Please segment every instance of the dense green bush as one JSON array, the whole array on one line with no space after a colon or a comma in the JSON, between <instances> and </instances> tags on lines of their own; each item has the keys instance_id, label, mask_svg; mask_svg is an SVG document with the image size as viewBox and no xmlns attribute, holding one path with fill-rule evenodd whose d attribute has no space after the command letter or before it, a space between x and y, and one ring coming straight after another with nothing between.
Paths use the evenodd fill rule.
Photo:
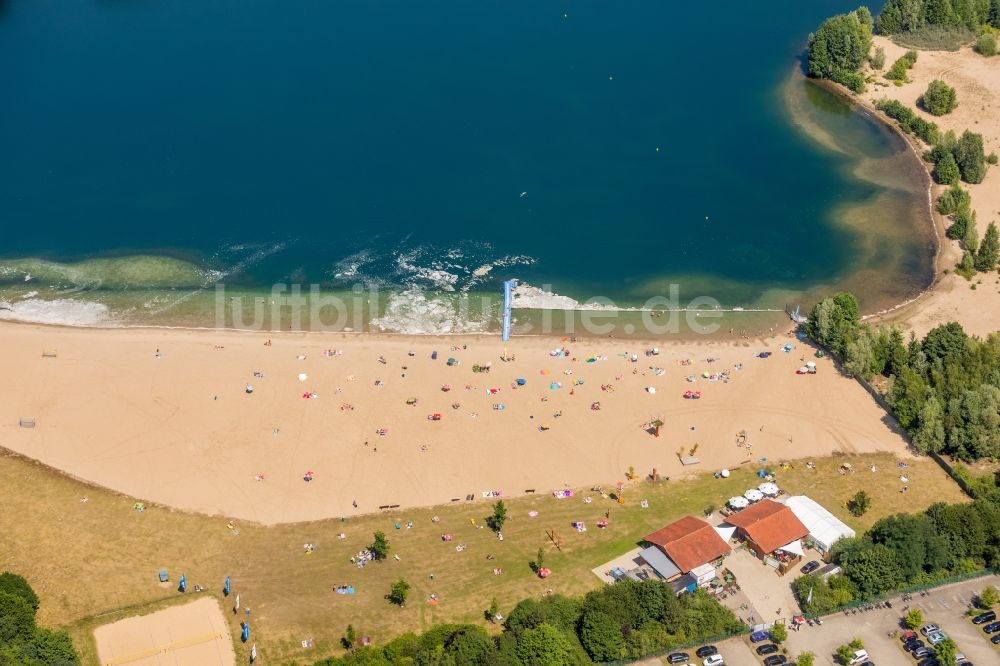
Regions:
<instances>
[{"instance_id":1,"label":"dense green bush","mask_svg":"<svg viewBox=\"0 0 1000 666\"><path fill-rule=\"evenodd\" d=\"M859 308L857 300L854 295L846 292L841 292L816 304L810 312L806 326L809 334L812 338L843 357L849 344L856 339L859 329Z\"/></svg>"},{"instance_id":2,"label":"dense green bush","mask_svg":"<svg viewBox=\"0 0 1000 666\"><path fill-rule=\"evenodd\" d=\"M976 270L983 272L991 271L996 269L998 260L1000 257L1000 237L995 222L990 222L988 226L987 231L980 245L976 256L974 265Z\"/></svg>"},{"instance_id":3,"label":"dense green bush","mask_svg":"<svg viewBox=\"0 0 1000 666\"><path fill-rule=\"evenodd\" d=\"M905 57L899 57L892 65L885 75L885 78L891 80L899 82L907 82L908 80L907 72L912 67L912 63Z\"/></svg>"},{"instance_id":4,"label":"dense green bush","mask_svg":"<svg viewBox=\"0 0 1000 666\"><path fill-rule=\"evenodd\" d=\"M896 100L883 99L875 102L876 108L895 120L899 123L900 129L907 133L913 134L929 145L935 145L941 138L940 132L936 124L925 120L916 114L913 110Z\"/></svg>"},{"instance_id":5,"label":"dense green bush","mask_svg":"<svg viewBox=\"0 0 1000 666\"><path fill-rule=\"evenodd\" d=\"M954 215L953 222L947 229L946 234L951 239L962 241L966 240L968 236L970 228L975 228L976 222L975 212L971 210L967 205L959 209Z\"/></svg>"},{"instance_id":6,"label":"dense green bush","mask_svg":"<svg viewBox=\"0 0 1000 666\"><path fill-rule=\"evenodd\" d=\"M918 101L921 106L930 113L937 116L944 115L954 110L958 106L956 90L944 82L936 79L929 84L927 89Z\"/></svg>"},{"instance_id":7,"label":"dense green bush","mask_svg":"<svg viewBox=\"0 0 1000 666\"><path fill-rule=\"evenodd\" d=\"M958 183L961 176L960 171L952 153L947 153L944 158L935 164L932 174L935 182L940 184L953 185Z\"/></svg>"},{"instance_id":8,"label":"dense green bush","mask_svg":"<svg viewBox=\"0 0 1000 666\"><path fill-rule=\"evenodd\" d=\"M958 140L953 152L963 180L974 184L982 182L987 171L982 135L966 130Z\"/></svg>"},{"instance_id":9,"label":"dense green bush","mask_svg":"<svg viewBox=\"0 0 1000 666\"><path fill-rule=\"evenodd\" d=\"M995 56L997 52L997 39L995 35L991 33L982 33L977 39L975 49L977 52L985 56L990 57Z\"/></svg>"},{"instance_id":10,"label":"dense green bush","mask_svg":"<svg viewBox=\"0 0 1000 666\"><path fill-rule=\"evenodd\" d=\"M887 0L876 21L876 26L879 34L892 35L918 31L930 26L938 26L946 28L961 28L973 30L990 21L992 11L998 3L994 0Z\"/></svg>"}]
</instances>

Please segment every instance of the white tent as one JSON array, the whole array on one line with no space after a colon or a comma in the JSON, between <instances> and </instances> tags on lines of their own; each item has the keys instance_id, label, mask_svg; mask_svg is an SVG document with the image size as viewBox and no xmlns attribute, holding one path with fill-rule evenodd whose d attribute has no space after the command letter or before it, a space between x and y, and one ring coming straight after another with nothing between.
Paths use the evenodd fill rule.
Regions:
<instances>
[{"instance_id":1,"label":"white tent","mask_svg":"<svg viewBox=\"0 0 1000 666\"><path fill-rule=\"evenodd\" d=\"M800 540L796 540L778 548L787 553L804 556L804 552L801 545Z\"/></svg>"},{"instance_id":2,"label":"white tent","mask_svg":"<svg viewBox=\"0 0 1000 666\"><path fill-rule=\"evenodd\" d=\"M807 496L794 496L787 499L786 504L809 531L809 536L820 551L827 551L840 538L856 536L855 531L837 518L823 507Z\"/></svg>"},{"instance_id":3,"label":"white tent","mask_svg":"<svg viewBox=\"0 0 1000 666\"><path fill-rule=\"evenodd\" d=\"M728 543L732 539L735 532L737 528L724 524L713 527L722 540Z\"/></svg>"}]
</instances>

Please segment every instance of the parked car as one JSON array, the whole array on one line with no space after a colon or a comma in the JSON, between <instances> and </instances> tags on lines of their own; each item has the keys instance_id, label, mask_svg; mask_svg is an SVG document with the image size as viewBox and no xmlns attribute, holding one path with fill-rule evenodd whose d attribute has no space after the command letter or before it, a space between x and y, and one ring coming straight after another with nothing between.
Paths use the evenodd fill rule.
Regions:
<instances>
[{"instance_id":1,"label":"parked car","mask_svg":"<svg viewBox=\"0 0 1000 666\"><path fill-rule=\"evenodd\" d=\"M939 626L935 624L928 624L921 627L920 631L925 637L929 634L940 630Z\"/></svg>"},{"instance_id":2,"label":"parked car","mask_svg":"<svg viewBox=\"0 0 1000 666\"><path fill-rule=\"evenodd\" d=\"M990 638L992 644L1000 645L1000 634L995 635Z\"/></svg>"},{"instance_id":3,"label":"parked car","mask_svg":"<svg viewBox=\"0 0 1000 666\"><path fill-rule=\"evenodd\" d=\"M771 636L768 631L758 631L750 634L750 641L754 643L766 640L770 640Z\"/></svg>"},{"instance_id":4,"label":"parked car","mask_svg":"<svg viewBox=\"0 0 1000 666\"><path fill-rule=\"evenodd\" d=\"M939 663L935 657L928 657L919 662L918 662L917 666L940 666Z\"/></svg>"},{"instance_id":5,"label":"parked car","mask_svg":"<svg viewBox=\"0 0 1000 666\"><path fill-rule=\"evenodd\" d=\"M948 638L947 634L943 631L936 631L927 635L928 642L932 645L937 645L942 642Z\"/></svg>"},{"instance_id":6,"label":"parked car","mask_svg":"<svg viewBox=\"0 0 1000 666\"><path fill-rule=\"evenodd\" d=\"M765 658L763 662L765 666L776 666L787 663L787 657L783 655L772 655Z\"/></svg>"},{"instance_id":7,"label":"parked car","mask_svg":"<svg viewBox=\"0 0 1000 666\"><path fill-rule=\"evenodd\" d=\"M724 661L721 655L717 654L712 654L707 657L703 662L703 666L724 666Z\"/></svg>"},{"instance_id":8,"label":"parked car","mask_svg":"<svg viewBox=\"0 0 1000 666\"><path fill-rule=\"evenodd\" d=\"M986 633L995 633L1000 631L1000 620L983 626L983 631Z\"/></svg>"},{"instance_id":9,"label":"parked car","mask_svg":"<svg viewBox=\"0 0 1000 666\"><path fill-rule=\"evenodd\" d=\"M914 638L904 643L903 646L906 651L911 652L919 648L925 647L924 641Z\"/></svg>"},{"instance_id":10,"label":"parked car","mask_svg":"<svg viewBox=\"0 0 1000 666\"><path fill-rule=\"evenodd\" d=\"M996 611L988 611L975 616L972 620L974 624L978 625L992 622L996 620L997 616Z\"/></svg>"},{"instance_id":11,"label":"parked car","mask_svg":"<svg viewBox=\"0 0 1000 666\"><path fill-rule=\"evenodd\" d=\"M820 563L817 561L810 561L804 565L801 569L801 574L808 574L814 571L820 567Z\"/></svg>"},{"instance_id":12,"label":"parked car","mask_svg":"<svg viewBox=\"0 0 1000 666\"><path fill-rule=\"evenodd\" d=\"M874 662L870 661L865 661L867 662L863 662L860 666L875 666Z\"/></svg>"},{"instance_id":13,"label":"parked car","mask_svg":"<svg viewBox=\"0 0 1000 666\"><path fill-rule=\"evenodd\" d=\"M922 659L928 657L933 657L937 654L934 649L929 647L922 647L913 651L912 655L914 659Z\"/></svg>"},{"instance_id":14,"label":"parked car","mask_svg":"<svg viewBox=\"0 0 1000 666\"><path fill-rule=\"evenodd\" d=\"M668 664L684 664L688 662L690 657L689 653L676 652L678 653L671 653L668 657Z\"/></svg>"},{"instance_id":15,"label":"parked car","mask_svg":"<svg viewBox=\"0 0 1000 666\"><path fill-rule=\"evenodd\" d=\"M855 651L853 656L848 664L857 665L869 661L869 656L866 650L861 650Z\"/></svg>"},{"instance_id":16,"label":"parked car","mask_svg":"<svg viewBox=\"0 0 1000 666\"><path fill-rule=\"evenodd\" d=\"M759 655L768 655L777 652L779 648L776 644L771 643L762 645L756 648L756 653Z\"/></svg>"},{"instance_id":17,"label":"parked car","mask_svg":"<svg viewBox=\"0 0 1000 666\"><path fill-rule=\"evenodd\" d=\"M917 637L916 633L910 630L905 630L900 636L900 640L904 643L912 639Z\"/></svg>"},{"instance_id":18,"label":"parked car","mask_svg":"<svg viewBox=\"0 0 1000 666\"><path fill-rule=\"evenodd\" d=\"M717 654L718 654L718 649L713 645L707 645L699 648L696 652L696 656L702 658Z\"/></svg>"}]
</instances>

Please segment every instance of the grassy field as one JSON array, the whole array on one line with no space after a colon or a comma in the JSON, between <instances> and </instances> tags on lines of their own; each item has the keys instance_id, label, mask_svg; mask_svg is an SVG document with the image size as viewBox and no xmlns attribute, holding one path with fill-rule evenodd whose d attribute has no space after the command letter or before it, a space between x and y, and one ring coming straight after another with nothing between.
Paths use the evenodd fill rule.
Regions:
<instances>
[{"instance_id":1,"label":"grassy field","mask_svg":"<svg viewBox=\"0 0 1000 666\"><path fill-rule=\"evenodd\" d=\"M132 509L134 499L86 485L29 460L4 454L0 459L0 487L2 492L0 568L25 574L41 598L40 623L68 628L87 663L97 663L91 633L96 626L128 615L151 612L185 599L174 590L181 572L188 574L188 598L198 583L220 598L223 579L229 574L244 606L252 609L250 621L259 652L270 663L308 663L339 651L338 642L348 622L377 642L442 621L483 621L483 613L495 596L504 612L521 598L540 595L547 589L569 594L580 594L601 584L589 570L631 548L645 534L684 514L702 515L708 505L721 506L727 498L757 484L756 463L734 471L730 479L714 479L709 473L686 481L632 482L626 489L624 506L590 492L578 492L575 498L556 500L548 493L508 500L509 518L502 543L488 530L476 528L491 511L488 499L353 519L267 527L237 523L238 536L229 529L225 518L194 515L149 505L143 514ZM777 482L791 494L808 494L860 531L887 513L919 511L935 501L963 501L958 487L929 459L909 460L909 494L900 494L895 457L885 454L817 459L815 470L799 462L777 472ZM398 560L372 564L359 571L348 558L369 543L374 530L385 530ZM392 582L402 577L414 586L406 608L393 607L384 598ZM862 488L872 496L872 509L858 520L845 509L846 500ZM528 568L541 546L553 576L542 582ZM239 661L249 652L238 643L238 619L230 617ZM338 584L351 584L358 590L354 596L336 595L331 589ZM173 584L161 586L155 578L160 567L170 570ZM557 551L545 534L552 528L562 537L562 551ZM579 534L569 524L576 519L588 522L589 532ZM600 531L594 523L610 510L610 527ZM841 475L837 470L843 461L850 461L856 472ZM316 544L315 553L304 554L304 543ZM303 639L314 639L313 649L301 649ZM455 535L451 544L440 540L445 531ZM440 599L435 606L426 601L432 592ZM495 567L506 570L502 578L492 575ZM468 544L465 552L456 552L455 544ZM639 508L640 499L648 499L649 509Z\"/></svg>"}]
</instances>

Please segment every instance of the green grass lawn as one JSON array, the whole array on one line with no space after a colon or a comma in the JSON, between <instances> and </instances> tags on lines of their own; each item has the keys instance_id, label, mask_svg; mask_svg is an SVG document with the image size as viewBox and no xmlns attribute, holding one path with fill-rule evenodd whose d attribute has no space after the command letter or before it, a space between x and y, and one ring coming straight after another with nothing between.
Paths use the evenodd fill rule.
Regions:
<instances>
[{"instance_id":1,"label":"green grass lawn","mask_svg":"<svg viewBox=\"0 0 1000 666\"><path fill-rule=\"evenodd\" d=\"M0 487L4 488L4 509L0 514L0 530L4 535L0 568L24 574L42 599L38 618L43 625L67 627L89 664L97 660L91 632L100 624L184 601L174 588L181 573L187 573L189 591L198 583L220 598L223 579L229 574L244 606L252 609L250 620L260 655L271 663L296 661L306 664L339 651L338 641L348 623L377 642L439 622L483 622L483 613L495 596L505 613L520 599L543 594L548 588L563 594L581 594L602 584L589 570L634 547L642 536L685 514L702 515L709 505L721 506L729 497L757 484L756 465L744 465L728 479L715 479L708 473L686 481L632 482L626 489L624 506L586 490L569 499L555 500L549 493L507 500L509 517L502 543L487 529L476 529L491 512L491 501L485 500L350 519L268 527L238 523L238 536L229 531L226 518L201 516L148 505L144 514L131 509L134 499L86 485L34 462L9 455L0 457ZM776 474L779 485L791 494L807 494L860 531L887 513L920 511L933 502L965 500L957 486L929 459L910 461L908 495L900 494L895 457L884 454L816 459L816 470L798 462ZM369 543L375 529L387 532L392 552L401 557L357 569L348 558ZM384 598L392 582L402 577L413 585L406 607L393 607ZM845 508L846 501L860 488L872 495L872 507L864 517L854 519ZM554 575L542 582L528 567L540 546ZM238 642L238 620L230 614L238 661L249 655ZM162 587L155 578L160 567L170 570L173 584ZM341 597L331 590L338 584L352 584L358 593ZM546 535L553 528L563 540L558 552ZM586 521L590 530L579 534L569 524L576 519ZM848 459L857 471L841 476L836 469ZM610 511L610 527L599 531L595 522ZM314 639L311 651L300 648L303 639ZM317 545L314 554L304 554L305 542ZM451 544L440 540L445 531L455 535ZM440 599L435 606L426 601L432 592ZM493 576L494 567L506 570L504 576ZM463 553L455 552L457 543L469 546ZM649 509L639 508L640 499L648 499Z\"/></svg>"}]
</instances>

